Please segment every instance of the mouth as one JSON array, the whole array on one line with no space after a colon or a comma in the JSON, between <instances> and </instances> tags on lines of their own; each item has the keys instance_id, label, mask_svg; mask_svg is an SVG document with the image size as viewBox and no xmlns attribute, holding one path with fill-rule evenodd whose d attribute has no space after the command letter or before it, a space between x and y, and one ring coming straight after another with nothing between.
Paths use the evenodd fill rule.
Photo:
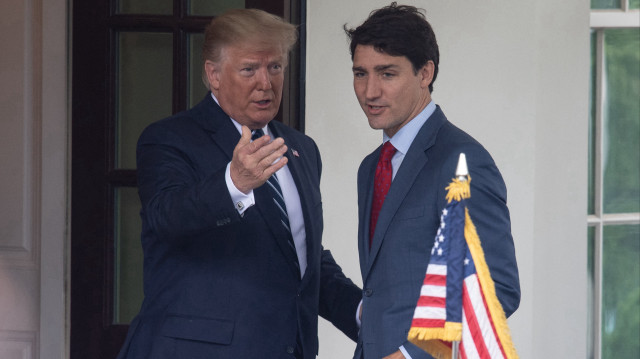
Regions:
<instances>
[{"instance_id":1,"label":"mouth","mask_svg":"<svg viewBox=\"0 0 640 359\"><path fill-rule=\"evenodd\" d=\"M254 102L258 107L262 108L266 108L270 106L273 101L269 99L263 99L265 100L254 101Z\"/></svg>"},{"instance_id":2,"label":"mouth","mask_svg":"<svg viewBox=\"0 0 640 359\"><path fill-rule=\"evenodd\" d=\"M367 104L368 112L375 115L375 114L379 114L384 111L385 107L383 106L377 106L369 104Z\"/></svg>"}]
</instances>

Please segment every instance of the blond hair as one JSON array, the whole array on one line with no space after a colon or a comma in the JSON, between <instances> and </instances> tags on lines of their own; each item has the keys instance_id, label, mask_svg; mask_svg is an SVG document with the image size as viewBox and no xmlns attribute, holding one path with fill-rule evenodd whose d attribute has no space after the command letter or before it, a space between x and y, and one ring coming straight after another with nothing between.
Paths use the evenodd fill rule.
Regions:
<instances>
[{"instance_id":1,"label":"blond hair","mask_svg":"<svg viewBox=\"0 0 640 359\"><path fill-rule=\"evenodd\" d=\"M222 15L214 18L205 30L202 54L202 65L204 70L204 65L207 60L219 63L223 61L225 47L236 44L251 44L257 50L279 48L287 60L287 54L297 39L297 31L295 26L286 22L282 18L258 9L234 9L226 12ZM210 88L205 71L203 71L202 78L206 87Z\"/></svg>"}]
</instances>

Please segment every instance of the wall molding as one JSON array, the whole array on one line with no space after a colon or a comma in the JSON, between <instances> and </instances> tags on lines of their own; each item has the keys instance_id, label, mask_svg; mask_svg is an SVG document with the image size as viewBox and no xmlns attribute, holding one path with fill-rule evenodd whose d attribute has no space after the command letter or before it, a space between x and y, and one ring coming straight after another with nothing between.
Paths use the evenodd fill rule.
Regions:
<instances>
[{"instance_id":1,"label":"wall molding","mask_svg":"<svg viewBox=\"0 0 640 359\"><path fill-rule=\"evenodd\" d=\"M22 164L22 194L21 236L0 245L0 268L27 268L34 269L38 268L40 249L41 208L42 148L42 99L41 92L42 78L41 74L42 64L42 6L39 0L24 0L23 5L23 51L22 84L23 88L22 99L22 149L23 153Z\"/></svg>"},{"instance_id":2,"label":"wall molding","mask_svg":"<svg viewBox=\"0 0 640 359\"><path fill-rule=\"evenodd\" d=\"M31 359L36 358L35 354L37 353L37 336L36 332L28 331L0 331L0 356L4 359Z\"/></svg>"}]
</instances>

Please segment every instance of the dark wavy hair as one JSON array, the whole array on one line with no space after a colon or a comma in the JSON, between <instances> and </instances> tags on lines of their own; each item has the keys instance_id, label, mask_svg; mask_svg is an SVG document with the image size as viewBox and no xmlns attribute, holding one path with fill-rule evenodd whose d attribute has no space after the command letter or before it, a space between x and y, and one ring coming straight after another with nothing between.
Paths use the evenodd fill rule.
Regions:
<instances>
[{"instance_id":1,"label":"dark wavy hair","mask_svg":"<svg viewBox=\"0 0 640 359\"><path fill-rule=\"evenodd\" d=\"M434 73L432 81L429 85L429 91L433 93L433 83L437 77L439 60L439 50L435 35L422 10L413 6L401 5L393 2L388 6L372 11L369 16L361 25L354 29L349 29L345 23L343 27L350 41L350 49L352 61L357 45L371 45L378 51L394 56L405 56L412 64L415 74L430 60L434 62Z\"/></svg>"}]
</instances>

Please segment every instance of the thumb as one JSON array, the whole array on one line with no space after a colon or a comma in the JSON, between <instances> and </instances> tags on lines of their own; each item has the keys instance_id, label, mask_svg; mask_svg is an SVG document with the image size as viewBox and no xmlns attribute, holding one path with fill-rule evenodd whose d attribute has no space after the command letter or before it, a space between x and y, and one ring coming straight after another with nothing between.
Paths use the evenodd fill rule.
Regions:
<instances>
[{"instance_id":1,"label":"thumb","mask_svg":"<svg viewBox=\"0 0 640 359\"><path fill-rule=\"evenodd\" d=\"M242 133L240 141L239 140L238 145L245 145L250 143L251 141L251 135L252 137L251 131L248 127L243 125L241 129L242 131Z\"/></svg>"}]
</instances>

